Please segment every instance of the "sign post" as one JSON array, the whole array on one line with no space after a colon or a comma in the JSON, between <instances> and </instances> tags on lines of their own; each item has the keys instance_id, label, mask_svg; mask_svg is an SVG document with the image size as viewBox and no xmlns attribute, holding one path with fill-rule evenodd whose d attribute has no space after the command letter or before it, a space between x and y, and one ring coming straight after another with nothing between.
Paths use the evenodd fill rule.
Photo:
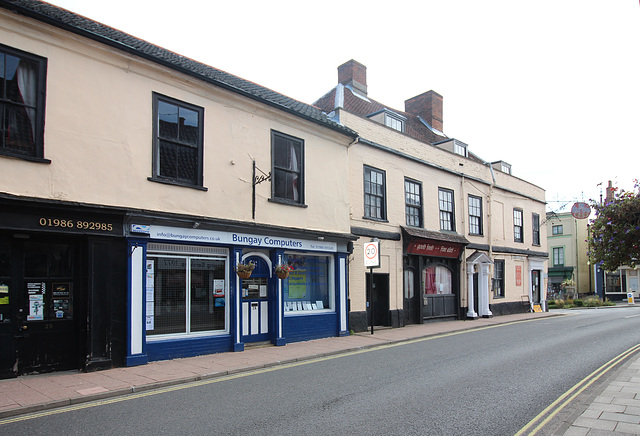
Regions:
<instances>
[{"instance_id":1,"label":"sign post","mask_svg":"<svg viewBox=\"0 0 640 436\"><path fill-rule=\"evenodd\" d=\"M374 325L373 294L373 268L380 268L379 244L379 240L375 238L364 244L364 266L370 269L368 297L368 307L370 316L371 330L371 334L374 334Z\"/></svg>"}]
</instances>

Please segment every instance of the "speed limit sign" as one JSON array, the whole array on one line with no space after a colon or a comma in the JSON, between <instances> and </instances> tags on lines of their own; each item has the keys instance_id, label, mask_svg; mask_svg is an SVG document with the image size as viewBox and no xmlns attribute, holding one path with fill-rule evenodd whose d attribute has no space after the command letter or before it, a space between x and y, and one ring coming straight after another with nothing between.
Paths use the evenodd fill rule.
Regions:
<instances>
[{"instance_id":1,"label":"speed limit sign","mask_svg":"<svg viewBox=\"0 0 640 436\"><path fill-rule=\"evenodd\" d=\"M365 243L364 248L364 266L371 268L376 268L380 267L379 242L380 241L373 241Z\"/></svg>"}]
</instances>

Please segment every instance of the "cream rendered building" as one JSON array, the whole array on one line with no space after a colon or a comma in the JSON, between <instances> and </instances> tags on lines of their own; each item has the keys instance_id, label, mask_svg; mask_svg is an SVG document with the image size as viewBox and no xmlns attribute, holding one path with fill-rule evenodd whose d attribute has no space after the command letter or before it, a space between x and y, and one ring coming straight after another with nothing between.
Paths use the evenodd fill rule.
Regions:
<instances>
[{"instance_id":1,"label":"cream rendered building","mask_svg":"<svg viewBox=\"0 0 640 436\"><path fill-rule=\"evenodd\" d=\"M570 212L562 213L549 212L546 221L549 252L549 291L557 296L560 292L571 295L578 294L586 295L592 293L594 283L590 273L590 267L588 261L587 227L588 219L577 219Z\"/></svg>"},{"instance_id":2,"label":"cream rendered building","mask_svg":"<svg viewBox=\"0 0 640 436\"><path fill-rule=\"evenodd\" d=\"M280 346L292 341L347 334L347 259L354 236L350 234L348 146L357 138L354 131L330 120L318 109L46 3L29 0L15 0L0 3L0 53L3 69L1 108L4 112L0 155L0 375L15 376L26 372L75 368L90 370L183 356L244 349L244 344L267 341ZM253 276L241 279L234 272L238 263L254 263ZM287 278L277 278L274 269L279 264L291 269Z\"/></svg>"},{"instance_id":3,"label":"cream rendered building","mask_svg":"<svg viewBox=\"0 0 640 436\"><path fill-rule=\"evenodd\" d=\"M336 121L358 132L358 141L349 146L349 171L351 232L360 237L349 260L350 304L350 327L355 330L364 330L372 323L366 309L372 306L373 324L395 326L441 319L458 319L483 317L531 309L534 303L544 306L547 268L546 229L541 220L545 212L545 194L543 189L512 175L510 166L503 162L485 162L469 151L467 145L442 133L442 97L431 91L405 101L405 111L390 108L370 98L367 91L365 66L352 60L338 67L338 85L315 103ZM380 241L381 265L369 276L370 269L364 268L363 244L376 239Z\"/></svg>"}]
</instances>

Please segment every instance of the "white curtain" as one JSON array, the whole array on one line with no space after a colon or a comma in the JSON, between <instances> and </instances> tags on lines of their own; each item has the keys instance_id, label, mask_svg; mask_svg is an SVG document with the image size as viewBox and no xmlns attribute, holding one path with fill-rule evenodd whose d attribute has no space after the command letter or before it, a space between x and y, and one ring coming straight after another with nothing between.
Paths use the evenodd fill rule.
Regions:
<instances>
[{"instance_id":1,"label":"white curtain","mask_svg":"<svg viewBox=\"0 0 640 436\"><path fill-rule=\"evenodd\" d=\"M30 123L32 138L35 142L35 125L36 109L35 111L37 96L36 94L37 90L37 74L36 67L32 63L21 60L16 72L18 87L24 103L27 107L26 112Z\"/></svg>"}]
</instances>

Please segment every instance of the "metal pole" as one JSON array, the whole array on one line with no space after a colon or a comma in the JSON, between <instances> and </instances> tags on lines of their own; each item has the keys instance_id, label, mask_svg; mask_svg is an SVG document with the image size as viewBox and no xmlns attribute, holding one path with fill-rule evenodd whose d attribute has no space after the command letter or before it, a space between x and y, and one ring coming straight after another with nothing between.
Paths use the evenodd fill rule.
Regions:
<instances>
[{"instance_id":1,"label":"metal pole","mask_svg":"<svg viewBox=\"0 0 640 436\"><path fill-rule=\"evenodd\" d=\"M371 334L374 334L374 321L373 298L372 300L373 292L373 267L370 267L369 288L369 306L370 314L371 330Z\"/></svg>"},{"instance_id":2,"label":"metal pole","mask_svg":"<svg viewBox=\"0 0 640 436\"><path fill-rule=\"evenodd\" d=\"M255 160L253 160L252 177L252 217L255 221L256 198L256 167Z\"/></svg>"}]
</instances>

